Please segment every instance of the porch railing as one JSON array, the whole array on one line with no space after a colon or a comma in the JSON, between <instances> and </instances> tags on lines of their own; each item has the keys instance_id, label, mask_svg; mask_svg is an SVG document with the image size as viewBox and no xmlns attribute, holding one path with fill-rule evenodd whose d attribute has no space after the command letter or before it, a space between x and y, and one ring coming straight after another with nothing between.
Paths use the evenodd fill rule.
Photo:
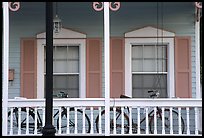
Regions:
<instances>
[{"instance_id":1,"label":"porch railing","mask_svg":"<svg viewBox=\"0 0 204 138\"><path fill-rule=\"evenodd\" d=\"M200 124L202 119L198 116L202 113L202 99L193 99L175 98L169 99L165 98L151 99L146 99L132 98L130 99L110 98L110 131L109 135L201 135L199 128L199 122ZM63 98L61 99L54 99L53 108L53 124L56 129L56 135L105 135L105 129L108 127L105 123L105 98ZM45 123L45 99L10 99L8 103L8 135L42 135L41 130Z\"/></svg>"}]
</instances>

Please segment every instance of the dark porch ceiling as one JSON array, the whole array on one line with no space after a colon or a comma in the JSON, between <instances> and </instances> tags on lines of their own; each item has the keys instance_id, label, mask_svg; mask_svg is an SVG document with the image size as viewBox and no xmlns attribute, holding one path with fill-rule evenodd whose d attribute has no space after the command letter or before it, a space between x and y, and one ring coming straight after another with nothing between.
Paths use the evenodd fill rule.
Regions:
<instances>
[{"instance_id":1,"label":"dark porch ceiling","mask_svg":"<svg viewBox=\"0 0 204 138\"><path fill-rule=\"evenodd\" d=\"M160 1L157 10L157 2L121 2L121 6L119 10L114 12L110 10L110 27L112 36L123 36L124 33L132 30L138 28L149 25L163 27L173 32L177 32L180 26L186 26L186 27L191 25L194 20L193 16L194 10L194 2L163 2L163 8ZM58 12L59 16L62 20L63 27L72 29L87 34L87 37L103 37L103 11L98 12L94 10L92 6L92 2L58 2ZM10 28L11 32L16 31L20 32L12 35L22 35L19 37L33 37L37 33L45 31L45 2L20 2L20 9L16 12L10 12ZM189 18L192 22L189 24Z\"/></svg>"}]
</instances>

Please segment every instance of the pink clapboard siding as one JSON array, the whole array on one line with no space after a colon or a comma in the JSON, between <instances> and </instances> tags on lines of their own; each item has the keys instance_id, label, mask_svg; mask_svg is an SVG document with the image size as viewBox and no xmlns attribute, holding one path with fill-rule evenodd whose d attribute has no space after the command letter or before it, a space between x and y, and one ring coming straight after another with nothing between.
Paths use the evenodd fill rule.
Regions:
<instances>
[{"instance_id":1,"label":"pink clapboard siding","mask_svg":"<svg viewBox=\"0 0 204 138\"><path fill-rule=\"evenodd\" d=\"M111 38L110 41L110 97L113 98L119 98L121 94L124 94L124 39L122 38Z\"/></svg>"},{"instance_id":2,"label":"pink clapboard siding","mask_svg":"<svg viewBox=\"0 0 204 138\"><path fill-rule=\"evenodd\" d=\"M87 39L86 52L86 97L89 98L98 98L102 97L102 43L100 38L89 38Z\"/></svg>"},{"instance_id":3,"label":"pink clapboard siding","mask_svg":"<svg viewBox=\"0 0 204 138\"><path fill-rule=\"evenodd\" d=\"M176 97L185 98L191 98L192 96L192 90L191 73L191 41L190 37L176 37L175 40L175 78L176 82L175 86L176 92Z\"/></svg>"},{"instance_id":4,"label":"pink clapboard siding","mask_svg":"<svg viewBox=\"0 0 204 138\"><path fill-rule=\"evenodd\" d=\"M37 91L36 93L37 85L37 56L36 39L34 38L23 38L25 39L21 39L21 96L27 98L36 98L37 96Z\"/></svg>"}]
</instances>

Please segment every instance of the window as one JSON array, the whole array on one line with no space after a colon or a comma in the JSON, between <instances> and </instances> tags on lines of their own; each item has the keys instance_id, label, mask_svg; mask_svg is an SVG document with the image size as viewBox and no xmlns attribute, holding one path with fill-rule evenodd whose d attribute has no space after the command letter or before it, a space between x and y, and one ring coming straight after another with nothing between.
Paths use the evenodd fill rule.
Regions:
<instances>
[{"instance_id":1,"label":"window","mask_svg":"<svg viewBox=\"0 0 204 138\"><path fill-rule=\"evenodd\" d=\"M79 73L80 75L79 66L80 62L79 53L79 46L70 46L72 45L67 46L62 45L58 45L53 47L53 96L57 98L57 94L61 91L65 92L70 97L74 98L78 98L79 96ZM45 52L44 55L45 62L44 63L44 75L46 75L46 47L44 51Z\"/></svg>"},{"instance_id":2,"label":"window","mask_svg":"<svg viewBox=\"0 0 204 138\"><path fill-rule=\"evenodd\" d=\"M86 36L85 34L68 29L62 28L59 34L54 34L53 37L53 43L54 47L53 52L53 70L54 92L55 90L54 95L56 95L56 92L62 90L69 93L69 97L73 97L84 98L86 97ZM37 34L37 89L37 98L44 98L45 96L45 62L43 62L47 60L41 60L46 58L45 57L45 48L46 42L45 40L46 36L46 32L42 32L44 33Z\"/></svg>"},{"instance_id":3,"label":"window","mask_svg":"<svg viewBox=\"0 0 204 138\"><path fill-rule=\"evenodd\" d=\"M140 44L136 45L132 45L132 61L131 59L132 65L132 97L136 97L143 98L148 97L148 90L152 89L157 90L159 90L160 94L160 97L167 97L167 45L147 44Z\"/></svg>"},{"instance_id":4,"label":"window","mask_svg":"<svg viewBox=\"0 0 204 138\"><path fill-rule=\"evenodd\" d=\"M164 83L162 87L167 90L159 96L166 97L175 97L175 71L174 60L175 62L174 55L174 43L175 33L160 29L149 26L141 28L125 33L125 94L131 97L147 97L147 92L144 93L144 90L151 88L155 79L162 75L162 78L166 78ZM140 91L141 95L137 94L137 93L142 86L142 91ZM138 81L145 86L140 85L140 87L137 81ZM132 92L134 87L134 91L137 90L137 92ZM152 82L149 84L145 81ZM164 46L162 51L162 45ZM163 52L163 57L162 55ZM142 79L144 80L139 80ZM134 85L133 83L134 80Z\"/></svg>"}]
</instances>

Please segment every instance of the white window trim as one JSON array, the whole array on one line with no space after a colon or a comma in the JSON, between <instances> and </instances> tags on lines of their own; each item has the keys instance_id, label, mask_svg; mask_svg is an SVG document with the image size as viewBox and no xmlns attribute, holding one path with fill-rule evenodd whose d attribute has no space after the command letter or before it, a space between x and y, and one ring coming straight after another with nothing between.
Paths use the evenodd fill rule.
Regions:
<instances>
[{"instance_id":1,"label":"white window trim","mask_svg":"<svg viewBox=\"0 0 204 138\"><path fill-rule=\"evenodd\" d=\"M80 59L79 68L79 97L81 98L85 98L86 94L86 82L85 78L86 74L86 59L85 38L84 40L82 39L76 40L78 39L58 39L53 41L53 45L62 45L79 46L79 55ZM44 98L44 60L41 59L44 59L44 49L45 41L40 39L37 42L37 98Z\"/></svg>"},{"instance_id":2,"label":"white window trim","mask_svg":"<svg viewBox=\"0 0 204 138\"><path fill-rule=\"evenodd\" d=\"M155 28L151 27L147 27L145 28L136 30L125 34L125 78L125 94L131 97L132 97L132 67L131 63L132 51L132 45L136 44L144 44L151 43L149 44L156 43L163 43L167 44L167 53L168 57L167 64L167 95L169 98L174 97L175 97L175 86L174 67L174 38L175 34L170 32L163 31L162 35L164 38L157 38L157 36L160 36L161 37L161 31L159 28L159 35L157 35L157 31ZM141 34L142 36L139 35Z\"/></svg>"},{"instance_id":3,"label":"white window trim","mask_svg":"<svg viewBox=\"0 0 204 138\"><path fill-rule=\"evenodd\" d=\"M61 32L58 35L54 34L53 39L53 45L62 45L75 46L79 46L79 55L80 59L79 68L79 97L81 98L85 98L86 96L86 35L82 33L77 32L69 29L62 28ZM44 98L44 45L46 44L45 37L46 35L44 31L43 33L37 34L37 98Z\"/></svg>"}]
</instances>

